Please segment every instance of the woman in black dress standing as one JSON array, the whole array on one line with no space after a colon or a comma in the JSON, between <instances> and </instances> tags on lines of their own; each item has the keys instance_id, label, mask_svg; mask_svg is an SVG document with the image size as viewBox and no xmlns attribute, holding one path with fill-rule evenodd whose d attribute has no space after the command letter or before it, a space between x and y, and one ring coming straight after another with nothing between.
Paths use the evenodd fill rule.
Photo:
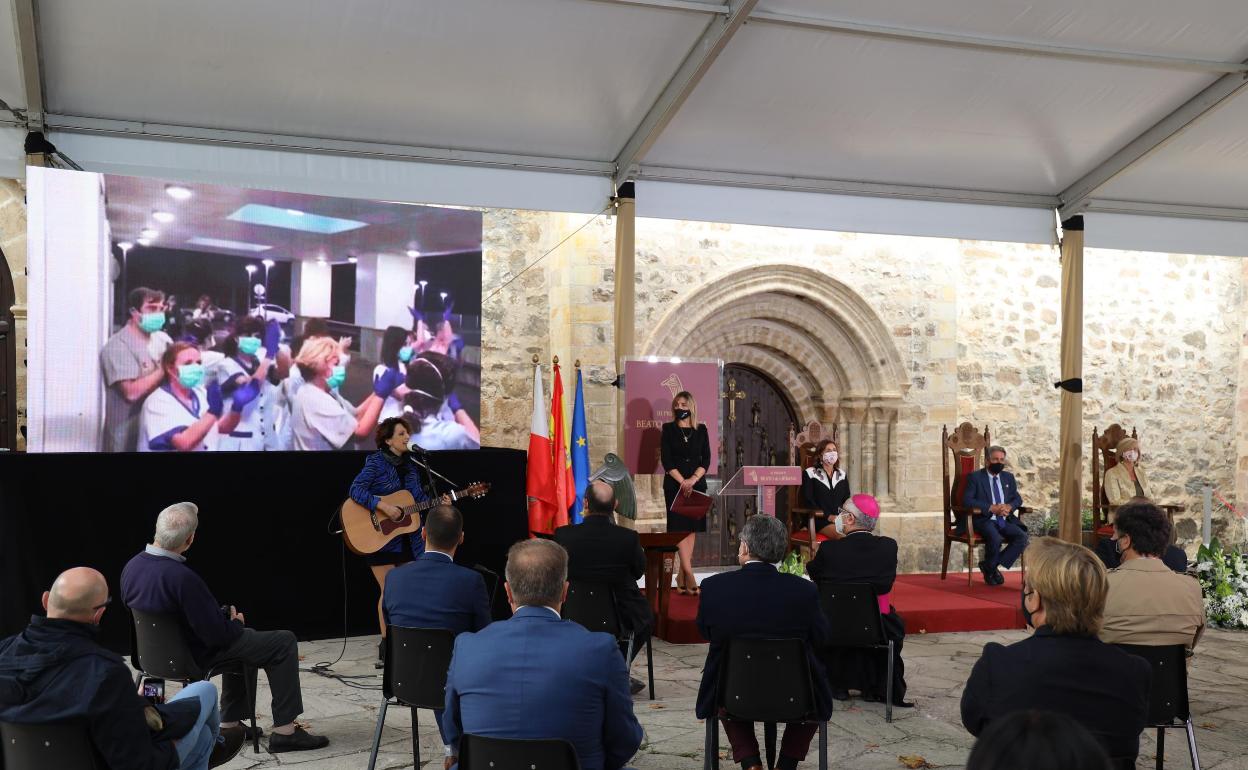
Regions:
<instances>
[{"instance_id":1,"label":"woman in black dress standing","mask_svg":"<svg viewBox=\"0 0 1248 770\"><path fill-rule=\"evenodd\" d=\"M705 478L710 460L710 441L706 427L697 420L696 403L691 393L682 390L672 401L673 422L663 423L661 437L661 463L665 472L663 488L667 513L667 532L697 532L706 531L706 518L695 519L672 513L671 508L678 495L688 496L694 491L705 492L707 488ZM692 557L696 535L691 535L678 545L679 569L676 580L678 592L684 594L699 592L692 566Z\"/></svg>"},{"instance_id":2,"label":"woman in black dress standing","mask_svg":"<svg viewBox=\"0 0 1248 770\"><path fill-rule=\"evenodd\" d=\"M831 439L824 439L817 444L814 454L815 462L805 471L802 481L802 489L803 497L809 506L820 512L818 516L823 520L816 534L831 538L838 537L834 524L841 507L850 497L851 493L846 475L840 468L838 447Z\"/></svg>"}]
</instances>

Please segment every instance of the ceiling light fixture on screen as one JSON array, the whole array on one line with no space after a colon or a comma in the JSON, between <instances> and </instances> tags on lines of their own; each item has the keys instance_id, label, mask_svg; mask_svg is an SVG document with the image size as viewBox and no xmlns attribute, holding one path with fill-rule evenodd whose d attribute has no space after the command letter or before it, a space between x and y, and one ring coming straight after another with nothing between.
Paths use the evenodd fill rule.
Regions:
<instances>
[{"instance_id":1,"label":"ceiling light fixture on screen","mask_svg":"<svg viewBox=\"0 0 1248 770\"><path fill-rule=\"evenodd\" d=\"M153 228L145 228L140 231L140 235L143 239L147 239L149 240L157 238L159 234L157 230Z\"/></svg>"},{"instance_id":2,"label":"ceiling light fixture on screen","mask_svg":"<svg viewBox=\"0 0 1248 770\"><path fill-rule=\"evenodd\" d=\"M352 256L347 258L347 262L351 264L355 264L359 261L356 257Z\"/></svg>"},{"instance_id":3,"label":"ceiling light fixture on screen","mask_svg":"<svg viewBox=\"0 0 1248 770\"><path fill-rule=\"evenodd\" d=\"M117 244L120 249L124 252L128 252L130 250L134 247L134 242L124 241Z\"/></svg>"},{"instance_id":4,"label":"ceiling light fixture on screen","mask_svg":"<svg viewBox=\"0 0 1248 770\"><path fill-rule=\"evenodd\" d=\"M165 192L172 198L180 201L188 199L192 196L192 191L186 187L178 185L166 185Z\"/></svg>"},{"instance_id":5,"label":"ceiling light fixture on screen","mask_svg":"<svg viewBox=\"0 0 1248 770\"><path fill-rule=\"evenodd\" d=\"M138 238L137 241L138 245L145 247L150 246L151 242L148 238Z\"/></svg>"},{"instance_id":6,"label":"ceiling light fixture on screen","mask_svg":"<svg viewBox=\"0 0 1248 770\"><path fill-rule=\"evenodd\" d=\"M169 223L174 221L175 217L171 212L163 211L152 211L152 218L158 222L163 223Z\"/></svg>"},{"instance_id":7,"label":"ceiling light fixture on screen","mask_svg":"<svg viewBox=\"0 0 1248 770\"><path fill-rule=\"evenodd\" d=\"M188 245L199 246L227 250L257 253L273 249L271 245L242 242L217 238L196 236L186 241Z\"/></svg>"},{"instance_id":8,"label":"ceiling light fixture on screen","mask_svg":"<svg viewBox=\"0 0 1248 770\"><path fill-rule=\"evenodd\" d=\"M408 249L406 252L407 256L411 258L417 258L421 256L421 252L416 249Z\"/></svg>"},{"instance_id":9,"label":"ceiling light fixture on screen","mask_svg":"<svg viewBox=\"0 0 1248 770\"><path fill-rule=\"evenodd\" d=\"M290 216L295 216L300 217L304 216L304 212L298 210L290 209L286 209L286 213L292 215Z\"/></svg>"},{"instance_id":10,"label":"ceiling light fixture on screen","mask_svg":"<svg viewBox=\"0 0 1248 770\"><path fill-rule=\"evenodd\" d=\"M267 268L272 268L276 264L274 260L270 259L262 260L262 264Z\"/></svg>"}]
</instances>

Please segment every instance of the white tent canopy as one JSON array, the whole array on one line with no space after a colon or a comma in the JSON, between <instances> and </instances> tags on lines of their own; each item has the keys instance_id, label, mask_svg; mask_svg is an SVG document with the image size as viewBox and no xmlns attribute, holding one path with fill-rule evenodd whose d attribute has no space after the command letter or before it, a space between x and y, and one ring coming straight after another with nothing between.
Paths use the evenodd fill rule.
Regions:
<instances>
[{"instance_id":1,"label":"white tent canopy","mask_svg":"<svg viewBox=\"0 0 1248 770\"><path fill-rule=\"evenodd\" d=\"M0 50L0 99L21 111L0 134L3 173L19 173L25 129L42 125L59 150L87 169L341 195L488 206L594 212L604 209L617 182L636 179L638 215L848 230L1039 242L1053 241L1055 214L1088 213L1087 245L1248 256L1248 4L1238 0L952 0L919 4L905 0L380 0L283 2L159 0L11 0L12 14L0 14L0 38L16 41Z\"/></svg>"}]
</instances>

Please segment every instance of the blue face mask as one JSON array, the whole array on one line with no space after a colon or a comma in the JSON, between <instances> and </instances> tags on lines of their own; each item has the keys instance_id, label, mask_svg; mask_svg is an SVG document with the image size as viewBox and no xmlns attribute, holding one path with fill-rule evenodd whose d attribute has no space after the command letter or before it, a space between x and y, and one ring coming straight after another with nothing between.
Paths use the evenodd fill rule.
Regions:
<instances>
[{"instance_id":1,"label":"blue face mask","mask_svg":"<svg viewBox=\"0 0 1248 770\"><path fill-rule=\"evenodd\" d=\"M205 375L205 371L203 365L198 363L192 364L184 364L178 366L178 379L180 384L184 387L191 389L198 387L202 382Z\"/></svg>"},{"instance_id":2,"label":"blue face mask","mask_svg":"<svg viewBox=\"0 0 1248 770\"><path fill-rule=\"evenodd\" d=\"M166 322L165 313L157 311L158 312L142 313L140 318L139 325L142 330L149 334L159 331L163 328Z\"/></svg>"},{"instance_id":3,"label":"blue face mask","mask_svg":"<svg viewBox=\"0 0 1248 770\"><path fill-rule=\"evenodd\" d=\"M257 353L261 346L261 341L258 337L242 337L238 339L238 345L239 351L249 356L253 356Z\"/></svg>"},{"instance_id":4,"label":"blue face mask","mask_svg":"<svg viewBox=\"0 0 1248 770\"><path fill-rule=\"evenodd\" d=\"M327 385L332 389L336 389L345 381L346 375L346 367L340 364L333 367L332 375L327 380Z\"/></svg>"},{"instance_id":5,"label":"blue face mask","mask_svg":"<svg viewBox=\"0 0 1248 770\"><path fill-rule=\"evenodd\" d=\"M412 359L413 355L413 348L406 346L399 350L398 357L401 362L406 363Z\"/></svg>"}]
</instances>

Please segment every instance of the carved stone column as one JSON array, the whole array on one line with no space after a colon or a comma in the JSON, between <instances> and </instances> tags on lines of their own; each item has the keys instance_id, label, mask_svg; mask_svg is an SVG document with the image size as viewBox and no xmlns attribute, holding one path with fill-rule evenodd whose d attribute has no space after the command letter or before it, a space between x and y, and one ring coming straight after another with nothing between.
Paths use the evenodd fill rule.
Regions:
<instances>
[{"instance_id":1,"label":"carved stone column","mask_svg":"<svg viewBox=\"0 0 1248 770\"><path fill-rule=\"evenodd\" d=\"M890 440L890 428L895 419L895 411L888 409L877 409L874 419L875 451L875 460L874 493L877 498L887 497L891 493L890 480L890 470L893 463L893 446Z\"/></svg>"},{"instance_id":2,"label":"carved stone column","mask_svg":"<svg viewBox=\"0 0 1248 770\"><path fill-rule=\"evenodd\" d=\"M876 495L875 484L875 473L878 461L877 445L875 430L875 410L867 408L864 412L864 428L862 446L863 464L860 479L860 488L862 492L872 495Z\"/></svg>"}]
</instances>

